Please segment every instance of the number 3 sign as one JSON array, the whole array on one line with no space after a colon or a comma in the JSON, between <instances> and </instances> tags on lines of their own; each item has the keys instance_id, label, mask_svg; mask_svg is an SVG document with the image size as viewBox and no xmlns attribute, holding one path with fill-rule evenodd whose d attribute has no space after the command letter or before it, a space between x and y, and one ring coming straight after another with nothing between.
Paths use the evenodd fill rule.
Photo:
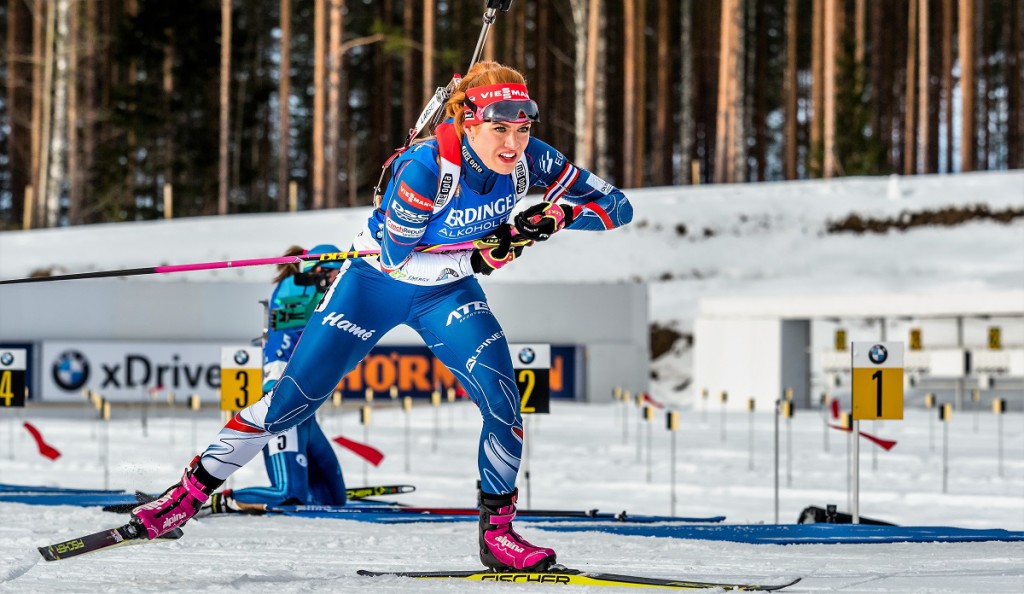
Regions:
<instances>
[{"instance_id":1,"label":"number 3 sign","mask_svg":"<svg viewBox=\"0 0 1024 594\"><path fill-rule=\"evenodd\" d=\"M854 420L903 420L903 355L904 345L900 342L854 342L852 354L852 399L853 403L852 414Z\"/></svg>"}]
</instances>

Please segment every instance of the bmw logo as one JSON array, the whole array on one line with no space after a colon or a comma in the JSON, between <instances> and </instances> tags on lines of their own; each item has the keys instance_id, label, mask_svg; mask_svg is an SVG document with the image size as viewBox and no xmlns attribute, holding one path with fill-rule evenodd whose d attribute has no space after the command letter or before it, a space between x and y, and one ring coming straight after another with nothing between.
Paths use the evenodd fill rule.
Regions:
<instances>
[{"instance_id":1,"label":"bmw logo","mask_svg":"<svg viewBox=\"0 0 1024 594\"><path fill-rule=\"evenodd\" d=\"M238 365L242 365L246 364L249 360L249 354L244 350L238 350L234 355L233 359Z\"/></svg>"},{"instance_id":2,"label":"bmw logo","mask_svg":"<svg viewBox=\"0 0 1024 594\"><path fill-rule=\"evenodd\" d=\"M536 355L533 349L529 347L525 347L521 349L518 355L518 359L524 364L528 364L532 363L535 359Z\"/></svg>"},{"instance_id":3,"label":"bmw logo","mask_svg":"<svg viewBox=\"0 0 1024 594\"><path fill-rule=\"evenodd\" d=\"M9 366L14 362L14 357L12 353L8 352L3 352L0 356L0 363L4 366Z\"/></svg>"},{"instance_id":4,"label":"bmw logo","mask_svg":"<svg viewBox=\"0 0 1024 594\"><path fill-rule=\"evenodd\" d=\"M58 386L67 391L75 391L85 385L89 378L90 368L88 361L82 353L76 350L66 350L55 361L52 368L52 378Z\"/></svg>"},{"instance_id":5,"label":"bmw logo","mask_svg":"<svg viewBox=\"0 0 1024 594\"><path fill-rule=\"evenodd\" d=\"M882 344L877 344L872 346L868 354L869 358L874 364L879 365L885 362L889 356L887 350Z\"/></svg>"}]
</instances>

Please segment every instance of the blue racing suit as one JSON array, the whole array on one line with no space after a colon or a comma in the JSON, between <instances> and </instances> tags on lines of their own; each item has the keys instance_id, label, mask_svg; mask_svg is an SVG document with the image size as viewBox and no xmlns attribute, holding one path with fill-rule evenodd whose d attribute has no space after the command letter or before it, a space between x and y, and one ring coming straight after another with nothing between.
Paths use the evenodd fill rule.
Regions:
<instances>
[{"instance_id":1,"label":"blue racing suit","mask_svg":"<svg viewBox=\"0 0 1024 594\"><path fill-rule=\"evenodd\" d=\"M282 433L275 435L262 449L265 466L271 483L271 487L255 487L233 490L232 495L238 502L274 505L292 504L305 505L346 505L346 490L342 471L334 450L318 424L315 415L311 415L308 419ZM281 376L306 324L306 312L312 312L322 295L313 285L296 285L294 275L285 278L276 286L269 303L267 335L263 348L264 393L269 392Z\"/></svg>"},{"instance_id":2,"label":"blue racing suit","mask_svg":"<svg viewBox=\"0 0 1024 594\"><path fill-rule=\"evenodd\" d=\"M439 137L419 143L396 159L384 198L353 243L355 249L381 249L381 257L348 262L315 311L275 389L257 403L237 413L202 456L203 467L216 478L224 478L255 455L271 437L305 421L330 396L342 377L357 365L388 330L403 323L415 330L433 352L457 377L482 412L483 424L477 462L484 492L504 494L513 492L521 458L523 433L518 394L506 335L493 315L470 264L471 250L443 253L413 251L418 244L456 244L490 235L502 223L508 222L518 199L530 185L546 188L545 198L574 206L573 230L606 230L626 224L632 219L632 208L621 191L587 171L574 166L559 151L531 137L514 175L500 175L484 166L466 140L459 141L449 125L438 130ZM440 159L454 152L461 166L457 191L443 201Z\"/></svg>"}]
</instances>

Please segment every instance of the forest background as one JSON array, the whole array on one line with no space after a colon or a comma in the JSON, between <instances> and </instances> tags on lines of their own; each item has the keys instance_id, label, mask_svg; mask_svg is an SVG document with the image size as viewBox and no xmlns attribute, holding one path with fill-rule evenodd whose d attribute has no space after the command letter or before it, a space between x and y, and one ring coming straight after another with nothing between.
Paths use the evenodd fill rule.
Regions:
<instances>
[{"instance_id":1,"label":"forest background","mask_svg":"<svg viewBox=\"0 0 1024 594\"><path fill-rule=\"evenodd\" d=\"M430 95L468 65L480 32L484 3L479 0L187 0L4 0L0 14L0 230L219 214L329 208L370 203L382 163L403 141ZM952 172L1024 167L1024 0L514 0L508 13L499 13L482 56L522 69L542 110L535 134L619 187Z\"/></svg>"}]
</instances>

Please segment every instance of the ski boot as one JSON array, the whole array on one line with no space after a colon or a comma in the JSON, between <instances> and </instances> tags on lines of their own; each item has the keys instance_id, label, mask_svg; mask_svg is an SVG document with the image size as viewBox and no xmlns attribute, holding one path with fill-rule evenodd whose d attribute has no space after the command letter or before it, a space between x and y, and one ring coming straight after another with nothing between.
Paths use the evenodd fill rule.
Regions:
<instances>
[{"instance_id":1,"label":"ski boot","mask_svg":"<svg viewBox=\"0 0 1024 594\"><path fill-rule=\"evenodd\" d=\"M224 481L211 476L201 465L197 456L188 467L179 483L170 487L159 498L132 509L131 522L144 530L147 539L155 539L183 525L198 512L201 507Z\"/></svg>"},{"instance_id":2,"label":"ski boot","mask_svg":"<svg viewBox=\"0 0 1024 594\"><path fill-rule=\"evenodd\" d=\"M495 495L480 491L480 509L479 530L480 558L483 565L494 571L547 571L556 561L556 554L552 549L535 546L525 540L513 529L512 524L516 514L516 504L518 489L509 494Z\"/></svg>"}]
</instances>

